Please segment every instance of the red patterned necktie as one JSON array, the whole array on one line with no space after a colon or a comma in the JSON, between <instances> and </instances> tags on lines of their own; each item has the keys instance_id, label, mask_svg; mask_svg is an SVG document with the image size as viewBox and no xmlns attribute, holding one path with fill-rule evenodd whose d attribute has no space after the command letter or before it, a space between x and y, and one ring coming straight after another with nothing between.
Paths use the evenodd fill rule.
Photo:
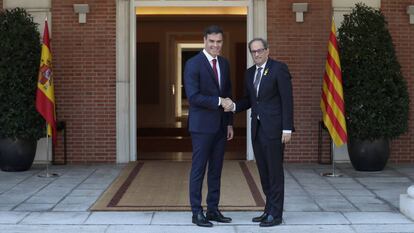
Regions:
<instances>
[{"instance_id":1,"label":"red patterned necktie","mask_svg":"<svg viewBox=\"0 0 414 233\"><path fill-rule=\"evenodd\" d=\"M219 85L219 80L217 68L216 63L217 63L217 59L214 59L212 60L213 64L213 69L216 80Z\"/></svg>"}]
</instances>

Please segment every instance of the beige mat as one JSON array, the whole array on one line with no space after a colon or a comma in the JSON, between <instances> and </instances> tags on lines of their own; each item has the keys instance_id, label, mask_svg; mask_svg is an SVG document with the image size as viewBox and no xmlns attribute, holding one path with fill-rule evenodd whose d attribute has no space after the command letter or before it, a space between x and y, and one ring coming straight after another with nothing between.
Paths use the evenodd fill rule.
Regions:
<instances>
[{"instance_id":1,"label":"beige mat","mask_svg":"<svg viewBox=\"0 0 414 233\"><path fill-rule=\"evenodd\" d=\"M128 164L123 170L120 175L110 186L92 207L91 210L117 211L122 210L134 211L137 210L142 211L151 210L155 211L168 210L190 210L188 189L189 185L189 174L191 167L191 162L157 161L146 161ZM222 210L263 210L264 204L264 196L261 189L258 173L254 162L238 161L225 161L222 173L220 208ZM206 183L204 181L203 194L203 205L205 208L205 199L207 190Z\"/></svg>"}]
</instances>

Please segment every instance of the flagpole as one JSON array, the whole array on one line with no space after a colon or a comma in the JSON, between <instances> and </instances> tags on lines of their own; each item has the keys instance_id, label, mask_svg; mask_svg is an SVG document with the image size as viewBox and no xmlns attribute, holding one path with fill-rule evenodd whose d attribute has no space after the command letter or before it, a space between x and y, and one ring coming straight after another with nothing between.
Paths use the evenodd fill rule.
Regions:
<instances>
[{"instance_id":1,"label":"flagpole","mask_svg":"<svg viewBox=\"0 0 414 233\"><path fill-rule=\"evenodd\" d=\"M48 129L48 125L46 122L46 172L43 174L38 175L38 177L46 178L55 177L59 177L60 175L56 173L49 173L49 138Z\"/></svg>"},{"instance_id":2,"label":"flagpole","mask_svg":"<svg viewBox=\"0 0 414 233\"><path fill-rule=\"evenodd\" d=\"M331 156L332 168L332 172L321 173L320 175L322 176L329 177L341 177L342 175L343 174L335 173L335 154L334 152L335 146L333 142L331 142Z\"/></svg>"},{"instance_id":3,"label":"flagpole","mask_svg":"<svg viewBox=\"0 0 414 233\"><path fill-rule=\"evenodd\" d=\"M332 172L328 173L321 173L320 176L335 177L339 177L343 175L335 173L335 146L339 146L345 144L347 140L347 135L345 118L344 103L342 83L342 73L340 64L339 53L336 36L336 28L333 15L332 16L332 21L328 44L328 53L325 65L325 72L323 78L321 105L324 123L327 128L332 140L331 141L331 152Z\"/></svg>"}]
</instances>

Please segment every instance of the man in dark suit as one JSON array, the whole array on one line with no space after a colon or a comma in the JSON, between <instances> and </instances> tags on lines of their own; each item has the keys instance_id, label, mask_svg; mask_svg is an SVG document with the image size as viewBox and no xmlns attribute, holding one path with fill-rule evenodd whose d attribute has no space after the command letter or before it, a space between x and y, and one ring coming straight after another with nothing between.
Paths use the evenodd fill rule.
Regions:
<instances>
[{"instance_id":1,"label":"man in dark suit","mask_svg":"<svg viewBox=\"0 0 414 233\"><path fill-rule=\"evenodd\" d=\"M223 31L217 26L210 26L205 30L204 37L204 50L188 60L185 65L184 82L186 94L189 101L189 131L191 135L193 152L189 186L190 196L190 202L193 215L192 222L198 226L209 227L214 226L209 220L221 222L231 222L232 218L224 217L218 208L220 193L220 184L226 141L233 139L233 131L232 124L233 118L232 113L224 113L225 102L224 98L231 97L230 67L228 61L219 55L223 44ZM205 217L201 204L203 179L208 164L207 182L208 184L207 205L207 212Z\"/></svg>"},{"instance_id":2,"label":"man in dark suit","mask_svg":"<svg viewBox=\"0 0 414 233\"><path fill-rule=\"evenodd\" d=\"M266 197L266 202L264 213L260 216L252 219L253 222L260 222L260 226L265 227L279 225L282 221L284 197L284 182L283 159L284 144L290 141L293 128L293 102L291 78L287 65L281 62L269 58L269 51L267 42L261 38L254 38L248 45L250 52L255 64L247 70L245 78L245 96L233 105L227 104L231 108L227 108L226 111L240 112L251 108L251 133L252 143L263 191ZM232 100L226 99L226 102Z\"/></svg>"}]
</instances>

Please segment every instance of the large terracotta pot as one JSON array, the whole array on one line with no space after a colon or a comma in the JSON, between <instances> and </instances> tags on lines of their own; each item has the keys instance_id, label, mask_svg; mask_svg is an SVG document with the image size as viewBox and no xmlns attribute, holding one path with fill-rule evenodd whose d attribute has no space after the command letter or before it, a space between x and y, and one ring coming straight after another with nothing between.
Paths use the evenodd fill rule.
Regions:
<instances>
[{"instance_id":1,"label":"large terracotta pot","mask_svg":"<svg viewBox=\"0 0 414 233\"><path fill-rule=\"evenodd\" d=\"M383 170L388 160L390 152L389 147L389 141L385 139L373 140L375 141L352 139L350 139L348 146L349 157L354 168L359 171L379 171Z\"/></svg>"},{"instance_id":2,"label":"large terracotta pot","mask_svg":"<svg viewBox=\"0 0 414 233\"><path fill-rule=\"evenodd\" d=\"M37 140L23 140L19 139L15 140L7 138L8 139L0 139L0 169L4 171L25 171L29 169L32 165L35 156L37 144Z\"/></svg>"}]
</instances>

